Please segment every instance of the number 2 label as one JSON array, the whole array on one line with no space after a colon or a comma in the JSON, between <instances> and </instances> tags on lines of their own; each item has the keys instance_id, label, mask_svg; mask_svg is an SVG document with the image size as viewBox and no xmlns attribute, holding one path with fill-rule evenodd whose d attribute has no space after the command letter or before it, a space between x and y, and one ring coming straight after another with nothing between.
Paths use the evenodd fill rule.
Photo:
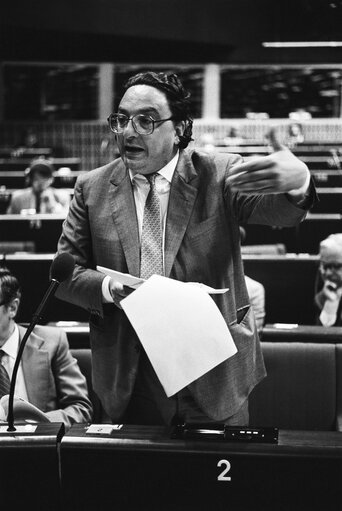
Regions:
<instances>
[{"instance_id":1,"label":"number 2 label","mask_svg":"<svg viewBox=\"0 0 342 511\"><path fill-rule=\"evenodd\" d=\"M217 467L219 467L223 466L224 468L217 478L218 481L231 481L231 477L227 475L227 474L231 468L231 465L229 461L224 459L222 459L217 463Z\"/></svg>"}]
</instances>

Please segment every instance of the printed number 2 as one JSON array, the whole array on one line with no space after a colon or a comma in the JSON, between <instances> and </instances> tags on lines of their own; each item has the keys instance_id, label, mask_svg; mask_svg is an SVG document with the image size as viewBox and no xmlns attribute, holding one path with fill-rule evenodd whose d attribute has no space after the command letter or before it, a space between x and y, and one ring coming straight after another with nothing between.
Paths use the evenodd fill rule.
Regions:
<instances>
[{"instance_id":1,"label":"printed number 2","mask_svg":"<svg viewBox=\"0 0 342 511\"><path fill-rule=\"evenodd\" d=\"M218 475L217 480L220 481L231 481L231 477L227 475L226 475L229 471L231 469L231 465L229 461L224 459L221 459L217 464L218 467L224 466L225 467L222 472Z\"/></svg>"}]
</instances>

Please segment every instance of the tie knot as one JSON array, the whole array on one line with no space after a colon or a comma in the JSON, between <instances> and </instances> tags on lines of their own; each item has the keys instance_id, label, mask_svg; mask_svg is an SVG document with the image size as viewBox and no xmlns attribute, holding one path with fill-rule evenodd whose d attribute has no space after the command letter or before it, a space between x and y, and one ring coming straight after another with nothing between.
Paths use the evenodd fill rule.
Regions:
<instances>
[{"instance_id":1,"label":"tie knot","mask_svg":"<svg viewBox=\"0 0 342 511\"><path fill-rule=\"evenodd\" d=\"M151 187L155 186L155 181L157 174L158 173L153 173L145 176L149 183Z\"/></svg>"}]
</instances>

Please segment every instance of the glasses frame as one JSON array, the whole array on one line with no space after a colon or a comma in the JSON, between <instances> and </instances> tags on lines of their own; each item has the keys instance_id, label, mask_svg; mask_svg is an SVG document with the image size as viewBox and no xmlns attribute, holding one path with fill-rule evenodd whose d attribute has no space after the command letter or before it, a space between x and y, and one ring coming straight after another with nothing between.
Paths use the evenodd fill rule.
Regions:
<instances>
[{"instance_id":1,"label":"glasses frame","mask_svg":"<svg viewBox=\"0 0 342 511\"><path fill-rule=\"evenodd\" d=\"M163 123L170 120L174 120L174 117L172 116L166 119L161 119L155 120L152 116L144 114L136 114L130 117L129 117L124 114L117 113L113 113L108 116L107 121L109 125L110 130L115 134L119 134L123 133L124 129L126 129L129 122L130 121L131 121L134 129L139 135L152 135L155 129L155 125L159 123ZM151 131L142 133L138 130L136 125L134 121L134 118L139 116L143 116L147 118L151 121L152 124ZM113 117L117 116L121 115L119 116L125 116L127 120L126 124L125 125L121 130L121 131L113 129L112 125L112 121Z\"/></svg>"}]
</instances>

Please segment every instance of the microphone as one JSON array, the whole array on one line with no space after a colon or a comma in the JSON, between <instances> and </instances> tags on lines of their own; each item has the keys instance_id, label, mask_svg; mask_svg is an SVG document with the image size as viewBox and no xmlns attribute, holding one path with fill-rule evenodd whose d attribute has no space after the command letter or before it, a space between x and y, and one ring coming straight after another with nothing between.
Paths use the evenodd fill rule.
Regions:
<instances>
[{"instance_id":1,"label":"microphone","mask_svg":"<svg viewBox=\"0 0 342 511\"><path fill-rule=\"evenodd\" d=\"M74 257L67 252L58 254L53 261L50 268L50 284L42 300L33 316L20 344L14 366L11 381L9 395L7 420L8 426L7 431L16 431L14 424L14 413L13 406L16 378L22 355L26 343L37 322L41 319L47 305L57 289L60 283L67 279L73 271L75 264Z\"/></svg>"}]
</instances>

